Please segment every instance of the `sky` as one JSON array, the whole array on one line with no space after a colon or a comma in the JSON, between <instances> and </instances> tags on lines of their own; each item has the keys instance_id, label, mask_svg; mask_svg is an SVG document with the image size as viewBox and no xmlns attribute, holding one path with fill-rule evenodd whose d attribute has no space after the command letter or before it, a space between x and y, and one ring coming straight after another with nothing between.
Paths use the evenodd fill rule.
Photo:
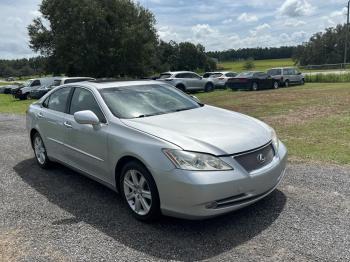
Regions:
<instances>
[{"instance_id":1,"label":"sky","mask_svg":"<svg viewBox=\"0 0 350 262\"><path fill-rule=\"evenodd\" d=\"M157 21L156 27L160 38L167 41L173 40L178 42L187 41L204 45L207 51L234 49L249 47L263 47L289 45L296 45L308 40L314 33L322 31L326 28L346 21L346 1L342 0L214 0L186 0L139 0L140 4L152 11ZM28 46L29 39L27 32L27 27L35 17L40 16L39 9L40 0L0 0L0 59L8 59L37 56Z\"/></svg>"}]
</instances>

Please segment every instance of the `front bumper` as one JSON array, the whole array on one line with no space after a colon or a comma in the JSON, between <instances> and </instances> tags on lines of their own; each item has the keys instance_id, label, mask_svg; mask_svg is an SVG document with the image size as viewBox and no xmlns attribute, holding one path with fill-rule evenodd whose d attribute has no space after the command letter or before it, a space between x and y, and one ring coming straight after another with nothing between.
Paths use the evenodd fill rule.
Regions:
<instances>
[{"instance_id":1,"label":"front bumper","mask_svg":"<svg viewBox=\"0 0 350 262\"><path fill-rule=\"evenodd\" d=\"M200 171L189 171L174 169L165 175L167 179L162 179L157 183L161 202L161 209L163 214L188 219L202 219L216 216L230 212L247 206L263 198L272 192L278 185L281 181L285 172L287 161L287 148L280 142L279 151L271 163L261 169L253 171L249 173L235 161L231 156L221 158L232 166L235 170L225 171L206 172Z\"/></svg>"}]
</instances>

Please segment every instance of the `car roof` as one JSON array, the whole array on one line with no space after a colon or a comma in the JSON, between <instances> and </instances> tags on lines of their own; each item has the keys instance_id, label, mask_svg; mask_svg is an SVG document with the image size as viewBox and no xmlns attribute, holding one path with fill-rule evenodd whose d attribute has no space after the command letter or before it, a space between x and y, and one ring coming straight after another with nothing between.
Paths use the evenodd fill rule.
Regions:
<instances>
[{"instance_id":1,"label":"car roof","mask_svg":"<svg viewBox=\"0 0 350 262\"><path fill-rule=\"evenodd\" d=\"M148 85L155 84L160 85L165 84L159 81L147 80L137 80L133 81L113 81L107 82L89 81L76 83L72 83L63 85L64 86L75 86L79 85L80 86L84 86L97 89L99 89L97 90L109 88L124 87L129 87L143 85Z\"/></svg>"},{"instance_id":2,"label":"car roof","mask_svg":"<svg viewBox=\"0 0 350 262\"><path fill-rule=\"evenodd\" d=\"M172 74L187 73L193 73L197 74L195 72L189 71L168 71L170 72L165 72L160 74Z\"/></svg>"},{"instance_id":3,"label":"car roof","mask_svg":"<svg viewBox=\"0 0 350 262\"><path fill-rule=\"evenodd\" d=\"M296 69L296 67L275 67L277 68L272 68L268 70L281 69Z\"/></svg>"}]
</instances>

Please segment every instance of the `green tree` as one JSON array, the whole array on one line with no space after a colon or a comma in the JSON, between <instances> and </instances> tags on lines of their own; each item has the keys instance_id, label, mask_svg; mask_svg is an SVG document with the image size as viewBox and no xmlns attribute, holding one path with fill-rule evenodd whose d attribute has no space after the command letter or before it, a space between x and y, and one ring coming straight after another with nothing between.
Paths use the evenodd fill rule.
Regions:
<instances>
[{"instance_id":1,"label":"green tree","mask_svg":"<svg viewBox=\"0 0 350 262\"><path fill-rule=\"evenodd\" d=\"M108 76L141 76L152 72L157 43L157 36L155 26L155 20L153 14L141 6L130 0L43 0L39 8L43 18L35 18L28 28L30 39L30 47L48 58L48 66L54 74L65 73L72 76L77 75L85 75L97 77Z\"/></svg>"},{"instance_id":2,"label":"green tree","mask_svg":"<svg viewBox=\"0 0 350 262\"><path fill-rule=\"evenodd\" d=\"M250 58L246 60L243 65L243 69L246 70L251 70L255 68L255 66L254 59Z\"/></svg>"}]
</instances>

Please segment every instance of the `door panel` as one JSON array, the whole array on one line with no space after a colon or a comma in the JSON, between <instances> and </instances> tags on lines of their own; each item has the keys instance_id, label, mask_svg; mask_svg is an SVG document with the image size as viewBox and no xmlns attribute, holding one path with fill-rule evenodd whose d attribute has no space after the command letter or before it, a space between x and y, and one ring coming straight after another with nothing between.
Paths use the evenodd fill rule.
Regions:
<instances>
[{"instance_id":1,"label":"door panel","mask_svg":"<svg viewBox=\"0 0 350 262\"><path fill-rule=\"evenodd\" d=\"M105 181L107 181L108 168L107 161L107 142L106 125L102 124L98 126L86 125L78 124L74 119L74 115L66 115L65 120L66 127L65 140L65 152L69 160L69 164L87 173Z\"/></svg>"},{"instance_id":2,"label":"door panel","mask_svg":"<svg viewBox=\"0 0 350 262\"><path fill-rule=\"evenodd\" d=\"M104 124L106 121L105 117L96 100L93 94L90 90L84 88L76 87L74 91L70 105L69 114L67 114L64 120L64 124L66 129L65 138L65 151L71 165L97 178L108 182L108 176L107 151L107 134L106 132L108 125ZM89 110L96 114L101 123L95 126L77 123L74 118L74 113L84 110Z\"/></svg>"},{"instance_id":3,"label":"door panel","mask_svg":"<svg viewBox=\"0 0 350 262\"><path fill-rule=\"evenodd\" d=\"M49 96L44 102L43 106L37 114L40 131L41 136L42 134L49 158L51 156L59 160L64 161L65 159L63 143L64 143L64 139L65 129L63 125L65 114L67 107L67 103L71 90L70 88L60 88Z\"/></svg>"},{"instance_id":4,"label":"door panel","mask_svg":"<svg viewBox=\"0 0 350 262\"><path fill-rule=\"evenodd\" d=\"M65 115L64 113L44 108L42 108L37 115L39 125L40 129L40 133L44 141L48 156L50 156L59 160L64 161L64 153L63 155L64 150L63 145L65 129L63 125L63 122Z\"/></svg>"}]
</instances>

